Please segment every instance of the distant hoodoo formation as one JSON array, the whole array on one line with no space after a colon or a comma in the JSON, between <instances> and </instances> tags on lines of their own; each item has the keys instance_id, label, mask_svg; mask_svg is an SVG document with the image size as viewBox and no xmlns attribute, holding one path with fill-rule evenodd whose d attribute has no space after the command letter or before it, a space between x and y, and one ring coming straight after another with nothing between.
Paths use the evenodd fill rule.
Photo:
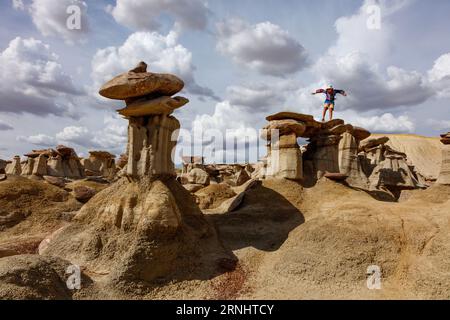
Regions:
<instances>
[{"instance_id":1,"label":"distant hoodoo formation","mask_svg":"<svg viewBox=\"0 0 450 320\"><path fill-rule=\"evenodd\" d=\"M137 67L112 79L101 88L99 93L106 98L122 100L126 102L127 107L117 112L129 120L129 126L127 151L128 161L123 171L130 178L155 177L166 175L176 176L172 159L172 151L176 145L177 137L176 130L180 128L180 122L171 115L173 111L189 103L188 99L181 97L171 97L183 89L184 85L183 81L174 75L166 74L159 74L147 72L147 65L142 61Z\"/></svg>"},{"instance_id":2,"label":"distant hoodoo formation","mask_svg":"<svg viewBox=\"0 0 450 320\"><path fill-rule=\"evenodd\" d=\"M106 178L112 180L115 178L117 171L114 158L116 156L104 151L89 151L90 156L86 159L78 157L74 149L60 144L58 147L40 150L33 150L29 153L25 154L26 160L22 161L20 156L16 156L10 161L6 161L2 160L0 164L0 174L3 167L6 174L11 175L19 175L36 179L40 179L49 177L53 177L75 179L80 179L88 177L97 177Z\"/></svg>"},{"instance_id":3,"label":"distant hoodoo formation","mask_svg":"<svg viewBox=\"0 0 450 320\"><path fill-rule=\"evenodd\" d=\"M76 179L85 177L84 168L81 164L80 159L77 155L74 149L62 145L58 145L55 149L36 150L24 155L28 158L22 162L20 156L15 156L13 160L6 166L6 173L12 175L34 176L36 177L49 176L74 178Z\"/></svg>"},{"instance_id":4,"label":"distant hoodoo formation","mask_svg":"<svg viewBox=\"0 0 450 320\"><path fill-rule=\"evenodd\" d=\"M450 185L450 132L441 135L441 141L443 145L442 154L442 165L440 173L438 178L437 183L440 184Z\"/></svg>"}]
</instances>

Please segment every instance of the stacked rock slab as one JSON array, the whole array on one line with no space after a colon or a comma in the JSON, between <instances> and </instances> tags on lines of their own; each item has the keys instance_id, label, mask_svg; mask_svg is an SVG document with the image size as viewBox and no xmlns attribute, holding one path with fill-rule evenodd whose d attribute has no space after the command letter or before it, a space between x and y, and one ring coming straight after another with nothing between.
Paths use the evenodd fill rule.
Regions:
<instances>
[{"instance_id":1,"label":"stacked rock slab","mask_svg":"<svg viewBox=\"0 0 450 320\"><path fill-rule=\"evenodd\" d=\"M147 65L142 62L134 69L116 77L104 85L99 91L102 96L112 99L125 100L127 107L117 112L129 120L127 153L128 157L128 162L126 166L126 175L131 178L156 177L168 175L175 176L175 170L172 158L172 153L176 145L177 137L177 131L180 127L179 121L170 115L174 110L183 106L189 101L184 97L170 97L181 91L184 85L183 81L175 76L166 74L147 73Z\"/></svg>"},{"instance_id":2,"label":"stacked rock slab","mask_svg":"<svg viewBox=\"0 0 450 320\"><path fill-rule=\"evenodd\" d=\"M441 141L443 145L442 154L442 164L440 173L438 178L437 183L440 184L450 185L450 132L447 133L442 135L441 136Z\"/></svg>"}]
</instances>

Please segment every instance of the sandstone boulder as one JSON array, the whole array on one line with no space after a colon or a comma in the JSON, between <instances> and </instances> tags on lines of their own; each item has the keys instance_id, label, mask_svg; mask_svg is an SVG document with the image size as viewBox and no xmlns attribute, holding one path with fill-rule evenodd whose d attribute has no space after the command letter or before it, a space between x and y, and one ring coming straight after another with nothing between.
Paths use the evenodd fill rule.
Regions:
<instances>
[{"instance_id":1,"label":"sandstone boulder","mask_svg":"<svg viewBox=\"0 0 450 320\"><path fill-rule=\"evenodd\" d=\"M236 179L234 185L236 186L240 186L244 184L251 179L250 175L248 173L245 169L246 168L242 168L237 172L236 176Z\"/></svg>"},{"instance_id":2,"label":"sandstone boulder","mask_svg":"<svg viewBox=\"0 0 450 320\"><path fill-rule=\"evenodd\" d=\"M188 174L188 182L191 184L197 184L205 186L208 186L210 183L210 179L208 174L205 170L198 168L193 168Z\"/></svg>"},{"instance_id":3,"label":"sandstone boulder","mask_svg":"<svg viewBox=\"0 0 450 320\"><path fill-rule=\"evenodd\" d=\"M76 186L73 190L74 195L77 200L84 203L88 201L94 196L95 196L96 192L94 189L86 186Z\"/></svg>"},{"instance_id":4,"label":"sandstone boulder","mask_svg":"<svg viewBox=\"0 0 450 320\"><path fill-rule=\"evenodd\" d=\"M200 190L205 187L203 184L184 184L183 187L188 191L191 193L194 193Z\"/></svg>"},{"instance_id":5,"label":"sandstone boulder","mask_svg":"<svg viewBox=\"0 0 450 320\"><path fill-rule=\"evenodd\" d=\"M58 187L63 188L65 187L65 181L63 178L51 176L44 175L43 178L46 182L52 185L54 185Z\"/></svg>"}]
</instances>

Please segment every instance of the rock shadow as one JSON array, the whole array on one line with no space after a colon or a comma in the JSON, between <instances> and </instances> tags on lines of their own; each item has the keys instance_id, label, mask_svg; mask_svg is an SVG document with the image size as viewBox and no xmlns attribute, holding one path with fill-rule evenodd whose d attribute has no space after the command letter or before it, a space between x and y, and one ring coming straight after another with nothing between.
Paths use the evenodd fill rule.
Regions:
<instances>
[{"instance_id":1,"label":"rock shadow","mask_svg":"<svg viewBox=\"0 0 450 320\"><path fill-rule=\"evenodd\" d=\"M279 193L263 186L259 186L247 191L244 199L240 206L235 211L224 214L208 214L206 218L215 225L220 239L226 248L232 250L236 250L248 247L253 247L257 249L270 252L278 250L286 240L290 232L297 227L304 223L305 219L301 211Z\"/></svg>"}]
</instances>

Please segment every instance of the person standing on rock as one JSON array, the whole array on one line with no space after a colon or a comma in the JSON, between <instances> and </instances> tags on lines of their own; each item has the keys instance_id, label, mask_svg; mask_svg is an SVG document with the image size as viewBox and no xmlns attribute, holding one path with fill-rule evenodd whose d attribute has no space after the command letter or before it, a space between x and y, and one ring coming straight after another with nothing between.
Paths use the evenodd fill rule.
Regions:
<instances>
[{"instance_id":1,"label":"person standing on rock","mask_svg":"<svg viewBox=\"0 0 450 320\"><path fill-rule=\"evenodd\" d=\"M340 90L334 89L332 85L329 85L327 89L319 89L315 91L317 92L312 93L313 95L321 93L323 93L326 95L326 99L324 103L324 107L322 119L322 122L326 121L325 120L327 110L329 110L330 120L334 119L333 118L333 111L334 111L336 95L340 94L344 96L348 96L344 90Z\"/></svg>"}]
</instances>

